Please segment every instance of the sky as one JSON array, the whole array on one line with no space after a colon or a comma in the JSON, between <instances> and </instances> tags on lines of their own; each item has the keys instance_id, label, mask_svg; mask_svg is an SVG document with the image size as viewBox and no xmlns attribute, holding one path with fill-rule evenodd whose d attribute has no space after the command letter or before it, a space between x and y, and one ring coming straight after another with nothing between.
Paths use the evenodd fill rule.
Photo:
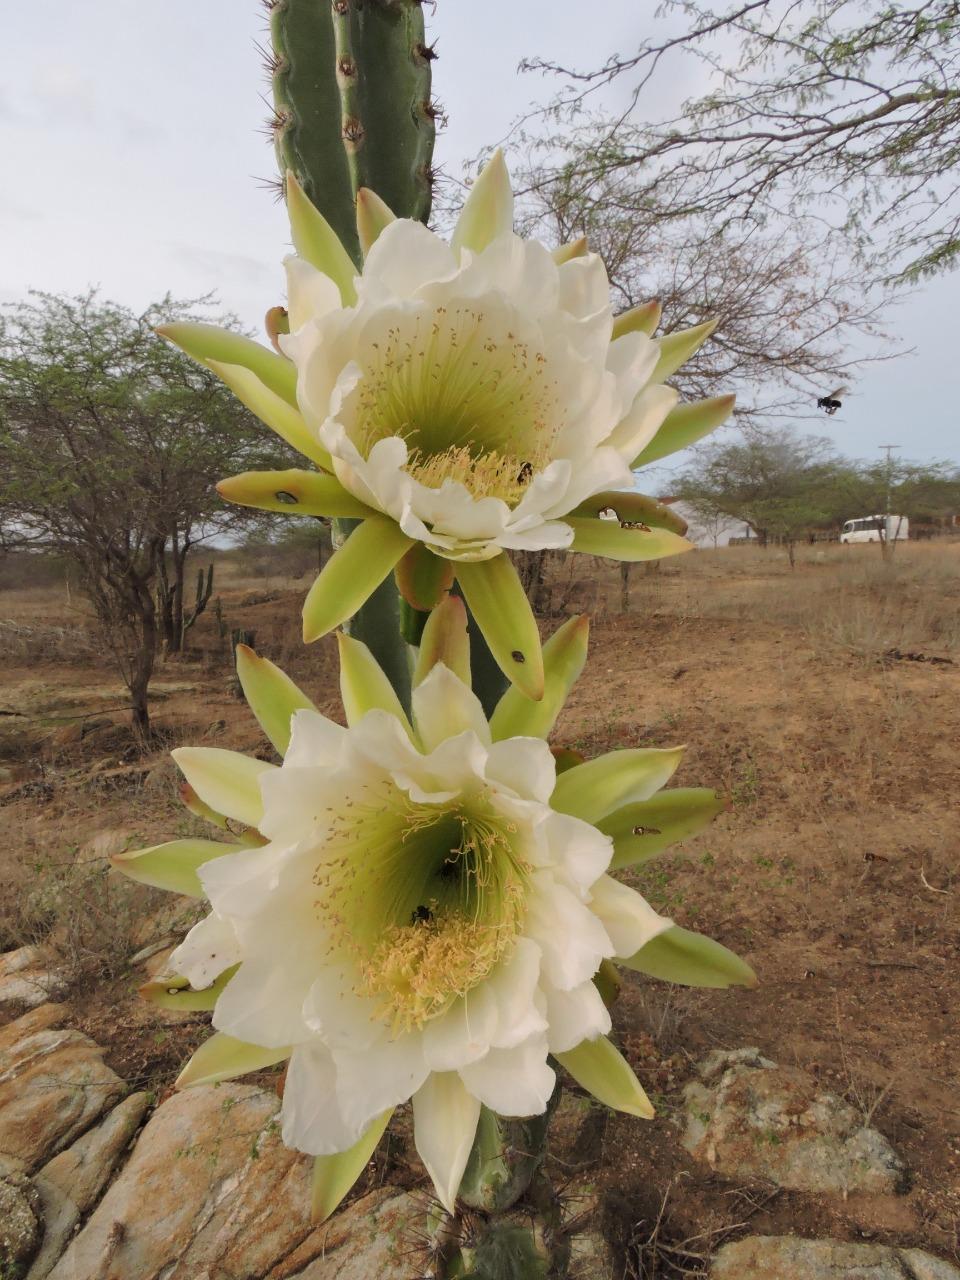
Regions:
<instances>
[{"instance_id":1,"label":"sky","mask_svg":"<svg viewBox=\"0 0 960 1280\"><path fill-rule=\"evenodd\" d=\"M81 6L58 0L33 0L5 11L0 67L0 301L16 301L32 289L75 293L97 284L105 295L139 309L167 292L190 298L215 290L226 307L257 328L266 309L282 300L281 259L290 246L283 210L263 184L276 174L272 149L262 131L269 93L256 43L265 39L264 14L256 0L88 0ZM634 46L655 6L630 0L591 0L587 22L582 4L567 0L441 0L433 10L426 2L429 38L438 41L433 85L450 121L437 146L437 160L455 177L481 148L505 136L513 119L531 104L548 100L556 83L515 71L520 58L535 54L587 67ZM916 354L868 369L836 417L800 423L802 429L829 436L847 456L876 457L879 444L900 444L902 458L960 460L960 374L955 350L957 274L924 285L891 312L889 326L897 341ZM680 98L698 92L693 66L660 90Z\"/></svg>"}]
</instances>

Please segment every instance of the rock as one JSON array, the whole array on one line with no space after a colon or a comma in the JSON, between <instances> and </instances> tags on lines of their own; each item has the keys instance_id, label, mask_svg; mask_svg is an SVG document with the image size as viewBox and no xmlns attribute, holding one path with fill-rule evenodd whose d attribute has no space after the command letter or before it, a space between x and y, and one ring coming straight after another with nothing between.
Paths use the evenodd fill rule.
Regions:
<instances>
[{"instance_id":1,"label":"rock","mask_svg":"<svg viewBox=\"0 0 960 1280\"><path fill-rule=\"evenodd\" d=\"M792 1237L772 1237L754 1236L723 1246L716 1255L710 1274L711 1280L960 1280L960 1270L920 1250L865 1244L851 1244L827 1240L809 1240Z\"/></svg>"},{"instance_id":2,"label":"rock","mask_svg":"<svg viewBox=\"0 0 960 1280\"><path fill-rule=\"evenodd\" d=\"M27 1171L37 1168L85 1132L125 1091L124 1082L102 1062L102 1050L81 1032L51 1025L63 1019L61 1014L37 1009L11 1023L0 1032L0 1153L22 1162ZM55 1011L58 1006L44 1006Z\"/></svg>"},{"instance_id":3,"label":"rock","mask_svg":"<svg viewBox=\"0 0 960 1280\"><path fill-rule=\"evenodd\" d=\"M788 1189L816 1192L887 1194L904 1191L908 1174L899 1156L879 1132L864 1125L861 1115L836 1096L818 1091L815 1081L801 1070L779 1066L762 1057L755 1048L731 1052L713 1051L700 1066L701 1081L691 1082L684 1090L686 1126L682 1144L698 1159L723 1176L738 1179L764 1178Z\"/></svg>"},{"instance_id":4,"label":"rock","mask_svg":"<svg viewBox=\"0 0 960 1280\"><path fill-rule=\"evenodd\" d=\"M93 1207L121 1155L138 1127L150 1101L148 1092L131 1094L120 1103L97 1125L46 1164L40 1172L42 1176L68 1196L82 1214Z\"/></svg>"},{"instance_id":5,"label":"rock","mask_svg":"<svg viewBox=\"0 0 960 1280\"><path fill-rule=\"evenodd\" d=\"M25 1280L44 1280L62 1254L80 1219L80 1212L72 1200L53 1184L46 1181L41 1174L34 1177L34 1185L39 1196L42 1210L43 1231L41 1247L33 1259Z\"/></svg>"},{"instance_id":6,"label":"rock","mask_svg":"<svg viewBox=\"0 0 960 1280\"><path fill-rule=\"evenodd\" d=\"M19 1275L22 1267L33 1255L39 1242L42 1226L39 1198L24 1175L8 1170L0 1178L0 1276Z\"/></svg>"},{"instance_id":7,"label":"rock","mask_svg":"<svg viewBox=\"0 0 960 1280\"><path fill-rule=\"evenodd\" d=\"M49 1276L51 1280L231 1280L265 1275L310 1235L310 1159L281 1146L276 1118L279 1103L275 1093L249 1085L202 1086L173 1096L153 1113L124 1167Z\"/></svg>"},{"instance_id":8,"label":"rock","mask_svg":"<svg viewBox=\"0 0 960 1280\"><path fill-rule=\"evenodd\" d=\"M308 1244L316 1251L314 1259L303 1270L289 1271L285 1266L269 1273L268 1280L374 1280L417 1280L425 1274L425 1267L417 1265L416 1248L422 1231L426 1208L425 1197L381 1189L358 1200L337 1214L312 1236Z\"/></svg>"},{"instance_id":9,"label":"rock","mask_svg":"<svg viewBox=\"0 0 960 1280\"><path fill-rule=\"evenodd\" d=\"M63 994L67 990L68 980L62 969L57 966L52 956L45 948L37 946L24 946L17 950L0 955L0 1012L35 1008Z\"/></svg>"}]
</instances>

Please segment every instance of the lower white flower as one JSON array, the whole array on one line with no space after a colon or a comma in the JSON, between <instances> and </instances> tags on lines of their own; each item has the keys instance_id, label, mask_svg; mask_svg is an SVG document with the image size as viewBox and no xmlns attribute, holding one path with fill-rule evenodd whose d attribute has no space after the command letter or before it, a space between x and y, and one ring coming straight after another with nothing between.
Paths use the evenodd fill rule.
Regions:
<instances>
[{"instance_id":1,"label":"lower white flower","mask_svg":"<svg viewBox=\"0 0 960 1280\"><path fill-rule=\"evenodd\" d=\"M677 768L679 750L618 751L560 774L544 738L583 659L587 627L573 619L546 648L549 711L510 690L489 724L474 693L444 663L437 663L415 689L411 724L364 645L342 637L342 683L349 728L318 714L272 665L241 653L240 671L251 705L285 757L281 768L215 749L179 749L174 755L194 793L213 810L257 827L262 844L240 848L204 842L190 856L212 911L172 954L172 969L197 988L210 988L216 1037L202 1046L181 1077L181 1084L222 1079L290 1057L281 1113L283 1140L304 1152L345 1161L351 1173L331 1205L359 1174L395 1106L413 1098L416 1144L443 1203L452 1209L483 1105L506 1117L542 1114L556 1085L551 1055L603 1101L640 1116L653 1110L628 1066L606 1038L611 1018L593 980L604 961L617 956L631 964L655 940L678 932L641 897L606 874L619 844L594 823L654 796ZM163 850L185 886L183 841L124 857L123 869L153 884L173 880ZM445 615L466 634L463 605L452 598L434 617ZM511 732L528 715L530 736Z\"/></svg>"}]
</instances>

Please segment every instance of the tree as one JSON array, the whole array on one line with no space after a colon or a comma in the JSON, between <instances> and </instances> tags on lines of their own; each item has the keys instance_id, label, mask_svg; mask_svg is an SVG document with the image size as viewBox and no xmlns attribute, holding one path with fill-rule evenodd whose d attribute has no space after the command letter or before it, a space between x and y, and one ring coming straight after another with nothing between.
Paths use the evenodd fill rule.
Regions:
<instances>
[{"instance_id":1,"label":"tree","mask_svg":"<svg viewBox=\"0 0 960 1280\"><path fill-rule=\"evenodd\" d=\"M679 17L686 29L663 40L645 39L631 55L614 55L601 67L583 71L535 58L523 66L564 75L567 82L551 112L565 129L576 126L575 150L587 179L632 171L645 197L675 220L704 215L727 227L749 223L762 226L801 211L844 228L875 278L904 283L951 269L960 258L960 11L956 0L921 0L909 5L892 5L880 0L738 0L720 13L702 0L665 0L660 12ZM710 89L668 118L657 120L654 75L683 53L701 60L710 79ZM590 95L615 81L629 86L628 108L613 118L588 115Z\"/></svg>"},{"instance_id":2,"label":"tree","mask_svg":"<svg viewBox=\"0 0 960 1280\"><path fill-rule=\"evenodd\" d=\"M882 339L879 302L863 293L862 274L836 239L809 241L793 230L775 236L748 225L720 230L701 217L675 222L629 171L593 177L576 147L560 166L543 161L534 144L520 179L525 188L524 227L560 244L584 236L605 261L617 310L626 310L657 297L664 306L659 333L668 333L715 318L717 331L703 349L671 379L686 400L738 391L737 418L744 423L814 411L813 387L822 389L851 379L865 358L852 359L846 352L852 337Z\"/></svg>"},{"instance_id":3,"label":"tree","mask_svg":"<svg viewBox=\"0 0 960 1280\"><path fill-rule=\"evenodd\" d=\"M889 514L907 517L910 521L912 536L917 537L923 527L960 514L960 469L955 464L944 462L923 463L891 459L887 461L875 460L850 464L843 473L839 488L847 505L842 519ZM881 555L886 559L893 556L896 540L888 542L885 536L885 522L879 526Z\"/></svg>"},{"instance_id":4,"label":"tree","mask_svg":"<svg viewBox=\"0 0 960 1280\"><path fill-rule=\"evenodd\" d=\"M745 521L765 546L772 537L786 544L791 566L795 565L795 546L812 528L833 524L846 499L843 490L844 465L833 453L829 440L800 436L785 431L701 447L692 465L678 477L673 486L675 494L708 519L722 513Z\"/></svg>"},{"instance_id":5,"label":"tree","mask_svg":"<svg viewBox=\"0 0 960 1280\"><path fill-rule=\"evenodd\" d=\"M226 473L263 460L263 430L213 374L187 360L154 334L155 325L209 309L209 301L179 302L168 297L139 316L90 292L78 297L33 294L30 301L9 305L0 324L0 539L5 546L54 551L72 558L130 694L135 729L145 737L149 727L147 691L164 625L178 637L183 619L183 584L188 552L197 542L237 522L238 513L221 502L211 486ZM156 590L165 582L165 610L157 611Z\"/></svg>"}]
</instances>

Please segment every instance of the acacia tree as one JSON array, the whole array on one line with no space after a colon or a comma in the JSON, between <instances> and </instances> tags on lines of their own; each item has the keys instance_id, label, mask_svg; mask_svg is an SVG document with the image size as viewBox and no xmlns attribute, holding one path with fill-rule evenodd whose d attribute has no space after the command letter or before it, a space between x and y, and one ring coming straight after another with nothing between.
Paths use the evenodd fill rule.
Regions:
<instances>
[{"instance_id":1,"label":"acacia tree","mask_svg":"<svg viewBox=\"0 0 960 1280\"><path fill-rule=\"evenodd\" d=\"M601 67L583 70L530 58L524 66L562 75L567 82L552 110L565 131L575 126L574 151L586 181L630 171L648 200L673 220L705 215L725 226L778 223L784 213L812 212L841 226L859 249L872 278L904 283L951 269L960 258L960 11L955 0L926 0L898 6L875 0L740 0L721 11L701 0L666 0L659 12L680 19L682 30L663 39L645 38L631 54L611 56ZM710 81L710 89L667 119L657 118L656 75L684 53L700 60ZM628 108L614 119L586 115L590 95L614 81L629 84Z\"/></svg>"},{"instance_id":2,"label":"acacia tree","mask_svg":"<svg viewBox=\"0 0 960 1280\"><path fill-rule=\"evenodd\" d=\"M674 493L707 518L722 514L743 520L756 533L763 546L773 537L786 544L791 567L795 565L795 544L813 528L831 524L846 501L843 479L845 465L834 455L829 440L783 432L701 447L691 465L674 481Z\"/></svg>"},{"instance_id":3,"label":"acacia tree","mask_svg":"<svg viewBox=\"0 0 960 1280\"><path fill-rule=\"evenodd\" d=\"M140 315L89 292L76 298L35 293L29 301L8 306L0 323L0 535L7 546L58 552L72 559L131 697L134 728L145 736L149 727L147 692L164 626L155 601L158 580L164 577L181 603L187 554L195 542L235 523L238 515L221 503L211 486L228 470L262 460L262 429L209 371L185 361L153 332L157 324L204 310L208 300L181 302L166 298Z\"/></svg>"}]
</instances>

